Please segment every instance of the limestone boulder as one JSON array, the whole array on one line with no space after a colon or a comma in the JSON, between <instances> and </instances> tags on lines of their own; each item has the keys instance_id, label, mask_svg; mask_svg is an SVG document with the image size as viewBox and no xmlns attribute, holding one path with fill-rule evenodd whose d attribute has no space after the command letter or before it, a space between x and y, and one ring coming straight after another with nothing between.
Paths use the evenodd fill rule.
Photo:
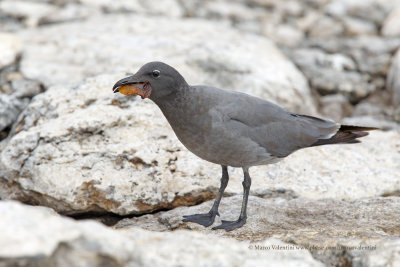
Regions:
<instances>
[{"instance_id":1,"label":"limestone boulder","mask_svg":"<svg viewBox=\"0 0 400 267\"><path fill-rule=\"evenodd\" d=\"M400 198L395 197L366 198L350 201L335 199L325 199L313 200L302 198L292 199L276 198L264 199L250 196L248 204L248 214L247 223L242 227L231 232L227 232L223 230L214 230L192 223L185 223L181 221L183 215L208 212L212 205L212 200L197 206L177 208L173 210L120 221L114 228L119 229L127 229L139 227L149 230L162 232L185 229L222 237L228 237L243 241L251 240L250 245L255 249L268 250L268 246L263 246L263 239L268 238L278 239L293 245L286 250L306 248L313 254L314 258L321 261L328 266L341 266L345 265L366 266L381 266L394 262L398 262L397 254L399 250L398 237L400 224L397 213L400 206ZM242 199L241 195L223 198L219 210L221 217L217 217L215 225L221 224L221 220L236 220L239 214Z\"/></svg>"},{"instance_id":2,"label":"limestone boulder","mask_svg":"<svg viewBox=\"0 0 400 267\"><path fill-rule=\"evenodd\" d=\"M0 237L0 254L2 266L124 266L265 266L272 266L283 263L287 266L323 266L322 263L312 258L311 254L305 250L286 251L283 253L278 250L267 251L250 249L249 242L239 242L230 238L222 238L189 231L177 231L173 233L158 233L135 228L127 230L112 230L99 223L90 220L79 222L60 216L50 209L42 207L34 207L22 205L16 202L0 201L0 211L2 215ZM285 246L290 245L275 239L268 239L263 242L262 246Z\"/></svg>"}]
</instances>

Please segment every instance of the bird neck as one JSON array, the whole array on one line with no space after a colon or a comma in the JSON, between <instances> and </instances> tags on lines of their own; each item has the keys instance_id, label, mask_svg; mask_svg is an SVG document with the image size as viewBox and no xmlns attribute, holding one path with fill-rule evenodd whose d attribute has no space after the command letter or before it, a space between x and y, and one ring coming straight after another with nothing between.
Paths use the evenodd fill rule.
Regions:
<instances>
[{"instance_id":1,"label":"bird neck","mask_svg":"<svg viewBox=\"0 0 400 267\"><path fill-rule=\"evenodd\" d=\"M167 95L160 99L155 99L153 100L158 106L161 110L167 119L168 120L175 120L182 116L182 112L183 113L188 109L188 105L191 103L190 99L191 87L187 84L185 84L178 88L171 94Z\"/></svg>"},{"instance_id":2,"label":"bird neck","mask_svg":"<svg viewBox=\"0 0 400 267\"><path fill-rule=\"evenodd\" d=\"M180 88L175 88L167 95L165 95L159 98L153 99L152 99L162 110L165 108L169 108L172 106L177 108L183 104L187 98L190 88L189 84L184 84L179 87Z\"/></svg>"}]
</instances>

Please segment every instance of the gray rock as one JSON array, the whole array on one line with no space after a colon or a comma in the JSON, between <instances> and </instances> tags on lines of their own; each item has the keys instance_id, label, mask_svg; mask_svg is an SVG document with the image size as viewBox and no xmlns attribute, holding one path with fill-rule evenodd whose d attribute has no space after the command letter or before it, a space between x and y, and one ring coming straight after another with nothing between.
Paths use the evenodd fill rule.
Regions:
<instances>
[{"instance_id":1,"label":"gray rock","mask_svg":"<svg viewBox=\"0 0 400 267\"><path fill-rule=\"evenodd\" d=\"M353 109L351 105L348 101L347 98L340 94L332 94L334 95L329 95L321 97L319 101L320 103L320 111L323 116L328 117L336 121L341 121L342 118L347 117L352 113L352 109Z\"/></svg>"},{"instance_id":2,"label":"gray rock","mask_svg":"<svg viewBox=\"0 0 400 267\"><path fill-rule=\"evenodd\" d=\"M353 50L351 54L356 61L358 65L360 72L375 75L379 75L386 76L387 72L389 68L391 58L391 54L389 53L385 53L373 55L368 55L368 56L363 53L362 50Z\"/></svg>"},{"instance_id":3,"label":"gray rock","mask_svg":"<svg viewBox=\"0 0 400 267\"><path fill-rule=\"evenodd\" d=\"M326 16L327 17L322 17L314 24L312 26L309 31L309 35L312 37L318 37L322 38L339 36L343 34L344 30L344 28L342 24L338 21L330 17Z\"/></svg>"},{"instance_id":4,"label":"gray rock","mask_svg":"<svg viewBox=\"0 0 400 267\"><path fill-rule=\"evenodd\" d=\"M389 69L386 82L386 88L391 94L392 103L394 107L400 107L400 48L396 53L394 57L392 58L391 63L390 69Z\"/></svg>"},{"instance_id":5,"label":"gray rock","mask_svg":"<svg viewBox=\"0 0 400 267\"><path fill-rule=\"evenodd\" d=\"M354 51L361 51L365 53L365 55L377 55L382 54L391 53L395 52L400 45L400 38L381 38L378 36L373 36L363 35L361 36L350 37L340 38L312 38L305 40L303 45L308 46L319 48L327 52L332 53L341 53L350 54Z\"/></svg>"},{"instance_id":6,"label":"gray rock","mask_svg":"<svg viewBox=\"0 0 400 267\"><path fill-rule=\"evenodd\" d=\"M2 217L0 224L0 256L2 260L2 266L137 266L275 266L282 263L286 266L323 266L321 262L316 261L307 250L293 250L284 252L277 250L268 251L253 249L249 249L249 242L239 242L230 238L224 238L187 231L177 231L173 233L157 233L136 228L118 231L110 229L99 223L90 220L79 222L58 215L53 211L47 208L26 206L15 202L0 201L0 210ZM268 239L258 244L266 247L279 246L284 247L290 245L275 239Z\"/></svg>"},{"instance_id":7,"label":"gray rock","mask_svg":"<svg viewBox=\"0 0 400 267\"><path fill-rule=\"evenodd\" d=\"M384 80L389 68L391 56L397 49L400 45L400 38L380 38L376 36L361 35L350 38L321 38L305 39L303 45L309 47L319 48L326 54L336 54L340 53L353 60L356 66L355 72L337 73L329 73L326 71L321 71L317 68L313 72L313 65L309 66L305 69L302 69L310 80L312 87L321 87L321 91L334 90L338 87L342 87L341 90L346 90L351 89L355 85L355 94L351 100L353 102L357 102L370 94L379 90L383 90L385 86ZM299 63L295 53L290 56L296 63ZM342 84L336 84L335 81L346 81Z\"/></svg>"},{"instance_id":8,"label":"gray rock","mask_svg":"<svg viewBox=\"0 0 400 267\"><path fill-rule=\"evenodd\" d=\"M11 96L4 94L0 94L0 131L1 131L10 126L15 121L20 113L27 104L28 104L26 100L21 100L15 97L16 96Z\"/></svg>"},{"instance_id":9,"label":"gray rock","mask_svg":"<svg viewBox=\"0 0 400 267\"><path fill-rule=\"evenodd\" d=\"M345 17L341 20L344 26L344 34L348 36L365 35L375 35L377 32L377 28L375 24L374 23L367 20L364 20L356 18L349 17Z\"/></svg>"},{"instance_id":10,"label":"gray rock","mask_svg":"<svg viewBox=\"0 0 400 267\"><path fill-rule=\"evenodd\" d=\"M367 101L362 101L362 102L356 105L353 111L352 116L356 117L359 116L383 116L385 115L385 111L384 107L376 103L371 103Z\"/></svg>"},{"instance_id":11,"label":"gray rock","mask_svg":"<svg viewBox=\"0 0 400 267\"><path fill-rule=\"evenodd\" d=\"M332 16L339 17L350 16L363 19L374 23L378 25L382 24L387 15L399 2L398 0L387 1L383 0L365 0L361 1L355 0L332 0L329 4L325 6L325 12Z\"/></svg>"},{"instance_id":12,"label":"gray rock","mask_svg":"<svg viewBox=\"0 0 400 267\"><path fill-rule=\"evenodd\" d=\"M316 89L321 95L332 94L341 94L347 97L348 101L355 102L364 98L376 90L377 90L377 86L370 81L371 79L370 75L363 75L356 71L356 63L349 57L342 54L329 54L318 49L298 49L288 53L297 65L304 73L309 80L312 87Z\"/></svg>"},{"instance_id":13,"label":"gray rock","mask_svg":"<svg viewBox=\"0 0 400 267\"><path fill-rule=\"evenodd\" d=\"M41 84L37 81L21 78L15 78L17 79L12 79L11 84L11 86L13 90L13 95L18 98L31 98L36 95L42 92L43 90Z\"/></svg>"},{"instance_id":14,"label":"gray rock","mask_svg":"<svg viewBox=\"0 0 400 267\"><path fill-rule=\"evenodd\" d=\"M309 10L305 10L305 15L297 19L294 23L296 27L296 28L305 33L309 32L310 30L314 25L323 15L319 12L315 10L311 9Z\"/></svg>"},{"instance_id":15,"label":"gray rock","mask_svg":"<svg viewBox=\"0 0 400 267\"><path fill-rule=\"evenodd\" d=\"M283 45L287 47L298 47L301 43L305 36L304 33L294 27L287 25L271 25L271 28L264 24L264 29L262 33L269 38L270 38L278 44Z\"/></svg>"},{"instance_id":16,"label":"gray rock","mask_svg":"<svg viewBox=\"0 0 400 267\"><path fill-rule=\"evenodd\" d=\"M393 120L389 120L383 116L377 116L363 115L361 116L355 116L344 118L342 121L343 124L354 125L361 125L375 127L379 128L383 130L395 130L399 131L400 127L399 123L393 122ZM395 147L399 146L396 143Z\"/></svg>"},{"instance_id":17,"label":"gray rock","mask_svg":"<svg viewBox=\"0 0 400 267\"><path fill-rule=\"evenodd\" d=\"M337 265L344 261L350 262L359 262L361 257L365 258L379 255L386 259L395 253L393 250L386 256L374 252L384 244L391 244L392 240L397 239L400 223L398 219L397 212L400 206L400 197L371 198L348 201L329 199L321 199L317 201L301 198L286 200L281 198L265 199L250 196L249 201L247 223L243 227L231 232L215 231L193 223L185 223L181 221L183 215L207 212L212 205L211 201L192 207L182 207L169 211L123 220L113 227L120 229L125 229L141 227L147 230L158 231L168 231L180 229L189 229L203 233L211 234L243 240L252 240L253 247L266 238L276 238L300 247L310 248L314 257L329 265ZM221 218L217 217L216 225L220 224L220 219L227 220L233 220L237 218L242 200L241 196L235 196L222 199L220 210Z\"/></svg>"}]
</instances>

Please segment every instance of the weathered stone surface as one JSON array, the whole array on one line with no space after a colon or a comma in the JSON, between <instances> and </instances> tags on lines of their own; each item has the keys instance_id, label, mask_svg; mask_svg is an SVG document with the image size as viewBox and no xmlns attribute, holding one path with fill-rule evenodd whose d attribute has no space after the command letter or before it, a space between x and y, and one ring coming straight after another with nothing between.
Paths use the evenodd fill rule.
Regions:
<instances>
[{"instance_id":1,"label":"weathered stone surface","mask_svg":"<svg viewBox=\"0 0 400 267\"><path fill-rule=\"evenodd\" d=\"M372 35L377 33L377 29L376 25L372 22L369 21L356 18L348 17L344 17L343 20L344 30L344 34L348 36L367 35Z\"/></svg>"},{"instance_id":2,"label":"weathered stone surface","mask_svg":"<svg viewBox=\"0 0 400 267\"><path fill-rule=\"evenodd\" d=\"M12 34L6 33L1 33L0 31L0 70L6 66L13 63L14 62L21 51L21 42L18 37Z\"/></svg>"},{"instance_id":3,"label":"weathered stone surface","mask_svg":"<svg viewBox=\"0 0 400 267\"><path fill-rule=\"evenodd\" d=\"M80 3L86 6L93 7L106 12L106 13L123 12L133 12L145 15L161 15L171 17L179 17L183 16L183 12L181 4L176 0L166 0L162 1L150 0L121 0L117 1L111 0L81 0Z\"/></svg>"},{"instance_id":4,"label":"weathered stone surface","mask_svg":"<svg viewBox=\"0 0 400 267\"><path fill-rule=\"evenodd\" d=\"M270 38L275 42L280 45L283 45L287 47L296 47L300 45L302 40L304 39L304 33L295 28L291 26L285 25L264 25L264 29L262 33L264 35Z\"/></svg>"},{"instance_id":5,"label":"weathered stone surface","mask_svg":"<svg viewBox=\"0 0 400 267\"><path fill-rule=\"evenodd\" d=\"M113 227L120 229L128 229L132 227L141 227L148 230L159 231L169 231L179 229L189 229L204 233L230 237L240 240L251 240L253 246L259 245L258 241L268 238L276 238L292 244L309 248L312 252L315 258L319 259L332 266L349 264L353 262L359 262L361 257L364 262L378 256L390 262L390 255L394 255L398 249L398 245L385 253L376 253L398 238L400 226L398 218L398 211L400 207L400 197L373 198L348 201L329 199L311 200L302 198L287 200L281 198L265 199L250 196L249 201L247 222L243 227L231 232L220 230L216 231L193 223L185 223L181 221L183 215L207 212L213 203L210 201L197 206L179 208L169 211L123 220ZM236 220L240 210L242 196L235 196L227 198L223 198L219 211L223 220ZM218 216L215 225L221 222Z\"/></svg>"},{"instance_id":6,"label":"weathered stone surface","mask_svg":"<svg viewBox=\"0 0 400 267\"><path fill-rule=\"evenodd\" d=\"M357 64L357 70L362 73L370 75L374 74L379 75L386 75L390 62L391 54L396 51L400 44L400 38L383 39L373 36L360 36L353 38L348 38L340 40L330 39L312 39L306 41L307 45L317 47L329 53L343 53L353 58Z\"/></svg>"},{"instance_id":7,"label":"weathered stone surface","mask_svg":"<svg viewBox=\"0 0 400 267\"><path fill-rule=\"evenodd\" d=\"M354 258L353 262L355 266L363 266L367 267L382 266L396 266L400 265L400 260L399 256L400 248L400 240L399 239L388 242L384 242L378 245L378 249Z\"/></svg>"},{"instance_id":8,"label":"weathered stone surface","mask_svg":"<svg viewBox=\"0 0 400 267\"><path fill-rule=\"evenodd\" d=\"M323 116L328 117L334 120L339 122L342 118L347 117L351 114L352 114L352 107L348 102L346 98L341 94L334 94L330 95L324 96L320 98L321 108L320 106L320 111Z\"/></svg>"},{"instance_id":9,"label":"weathered stone surface","mask_svg":"<svg viewBox=\"0 0 400 267\"><path fill-rule=\"evenodd\" d=\"M9 16L14 17L20 19L24 19L25 24L29 27L33 27L37 26L41 18L54 12L58 8L55 6L44 2L34 1L12 0L4 0L0 2L0 11L8 15Z\"/></svg>"},{"instance_id":10,"label":"weathered stone surface","mask_svg":"<svg viewBox=\"0 0 400 267\"><path fill-rule=\"evenodd\" d=\"M42 92L43 90L42 86L41 85L38 81L31 80L20 77L16 78L12 78L11 85L13 93L12 95L18 98L31 98L36 95Z\"/></svg>"},{"instance_id":11,"label":"weathered stone surface","mask_svg":"<svg viewBox=\"0 0 400 267\"><path fill-rule=\"evenodd\" d=\"M21 100L15 97L16 96L11 96L3 94L0 94L0 131L10 126L17 118L19 114L27 104L27 101Z\"/></svg>"},{"instance_id":12,"label":"weathered stone surface","mask_svg":"<svg viewBox=\"0 0 400 267\"><path fill-rule=\"evenodd\" d=\"M233 237L239 240L251 240L256 241L271 237L294 242L299 245L317 245L321 246L332 245L356 239L369 239L377 241L395 238L399 233L400 224L396 211L400 206L400 198L396 196L375 198L365 198L352 201L326 198L327 199L312 200L304 198L287 199L279 198L262 198L251 196L249 200L247 222L243 227L231 232L213 230L194 223L182 222L182 215L208 212L212 205L213 201L208 201L196 206L177 208L173 210L132 218L122 219L114 228L125 228L133 226L141 227L148 230L163 231L178 229L191 229L203 232L213 232L225 236ZM242 196L223 197L219 211L221 218L217 217L214 225L218 225L221 220L235 220L239 214L242 200Z\"/></svg>"},{"instance_id":13,"label":"weathered stone surface","mask_svg":"<svg viewBox=\"0 0 400 267\"><path fill-rule=\"evenodd\" d=\"M321 37L319 38L333 37L338 36L343 34L344 30L344 28L342 24L332 18L328 17L321 17L311 28L309 32L311 37Z\"/></svg>"},{"instance_id":14,"label":"weathered stone surface","mask_svg":"<svg viewBox=\"0 0 400 267\"><path fill-rule=\"evenodd\" d=\"M314 113L315 109L305 78L286 57L267 39L251 35L245 35L224 25L217 25L198 20L185 20L185 24L178 20L161 18L157 20L136 15L98 16L85 22L63 24L20 33L21 38L30 44L25 50L21 63L21 71L26 77L41 81L47 86L54 84L79 82L85 77L101 73L117 73L134 72L145 62L157 60L161 60L179 69L189 83L210 84L223 88L242 91L275 101L295 111ZM263 51L255 57L247 51ZM132 25L129 21L135 21Z\"/></svg>"},{"instance_id":15,"label":"weathered stone surface","mask_svg":"<svg viewBox=\"0 0 400 267\"><path fill-rule=\"evenodd\" d=\"M391 91L392 99L392 103L394 107L400 107L400 50L398 50L395 55L392 59L391 66L388 73L386 83L387 90Z\"/></svg>"},{"instance_id":16,"label":"weathered stone surface","mask_svg":"<svg viewBox=\"0 0 400 267\"><path fill-rule=\"evenodd\" d=\"M369 21L371 21L378 25L382 24L387 15L399 2L398 0L387 1L385 0L366 0L362 1L354 0L334 0L329 2L329 4L325 6L325 12L332 16L339 17L350 16L363 19Z\"/></svg>"},{"instance_id":17,"label":"weathered stone surface","mask_svg":"<svg viewBox=\"0 0 400 267\"><path fill-rule=\"evenodd\" d=\"M367 125L371 126L376 127L382 130L395 130L399 131L400 129L400 125L394 121L386 118L384 118L388 116L377 115L379 116L362 115L358 116L354 115L351 117L347 117L342 119L342 123L344 124L351 125ZM375 109L371 110L374 111ZM397 147L397 145L394 146Z\"/></svg>"},{"instance_id":18,"label":"weathered stone surface","mask_svg":"<svg viewBox=\"0 0 400 267\"><path fill-rule=\"evenodd\" d=\"M291 52L293 60L305 74L309 78L311 86L317 90L321 95L332 94L341 94L351 101L358 101L376 90L376 86L370 82L371 78L369 75L363 75L358 72L356 68L356 63L349 57L345 55L337 53L333 54L329 54L319 49L298 49Z\"/></svg>"},{"instance_id":19,"label":"weathered stone surface","mask_svg":"<svg viewBox=\"0 0 400 267\"><path fill-rule=\"evenodd\" d=\"M0 201L0 210L2 217L0 224L0 254L2 266L129 266L273 266L279 264L285 264L285 266L323 266L323 264L312 258L311 254L305 250L282 251L278 250L262 251L254 249L249 249L249 242L241 242L228 238L221 238L189 231L177 231L173 233L157 233L136 228L122 231L113 230L93 221L76 222L71 219L59 216L53 211L47 208L26 206L15 202ZM289 245L275 239L268 239L258 244L264 246L285 246Z\"/></svg>"},{"instance_id":20,"label":"weathered stone surface","mask_svg":"<svg viewBox=\"0 0 400 267\"><path fill-rule=\"evenodd\" d=\"M399 37L400 35L400 18L399 20L400 14L400 4L397 8L393 9L389 16L385 19L381 32L383 36L395 36Z\"/></svg>"},{"instance_id":21,"label":"weathered stone surface","mask_svg":"<svg viewBox=\"0 0 400 267\"><path fill-rule=\"evenodd\" d=\"M37 23L42 24L49 24L65 22L80 20L84 20L93 15L101 14L101 11L86 5L80 5L77 3L66 3L63 7L59 7L50 13L43 15Z\"/></svg>"}]
</instances>

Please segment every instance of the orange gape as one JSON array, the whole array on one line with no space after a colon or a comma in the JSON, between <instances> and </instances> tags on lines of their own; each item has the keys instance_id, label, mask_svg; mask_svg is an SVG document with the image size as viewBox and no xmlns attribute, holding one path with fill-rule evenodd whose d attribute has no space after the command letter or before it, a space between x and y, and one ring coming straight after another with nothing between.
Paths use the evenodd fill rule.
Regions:
<instances>
[{"instance_id":1,"label":"orange gape","mask_svg":"<svg viewBox=\"0 0 400 267\"><path fill-rule=\"evenodd\" d=\"M128 95L142 95L142 89L133 84L129 84L131 85L123 85L119 87L119 91L121 94Z\"/></svg>"},{"instance_id":2,"label":"orange gape","mask_svg":"<svg viewBox=\"0 0 400 267\"><path fill-rule=\"evenodd\" d=\"M138 83L125 85L120 86L118 90L121 94L128 95L139 95L143 98L149 98L151 93L151 88L150 83L146 82L142 83Z\"/></svg>"}]
</instances>

